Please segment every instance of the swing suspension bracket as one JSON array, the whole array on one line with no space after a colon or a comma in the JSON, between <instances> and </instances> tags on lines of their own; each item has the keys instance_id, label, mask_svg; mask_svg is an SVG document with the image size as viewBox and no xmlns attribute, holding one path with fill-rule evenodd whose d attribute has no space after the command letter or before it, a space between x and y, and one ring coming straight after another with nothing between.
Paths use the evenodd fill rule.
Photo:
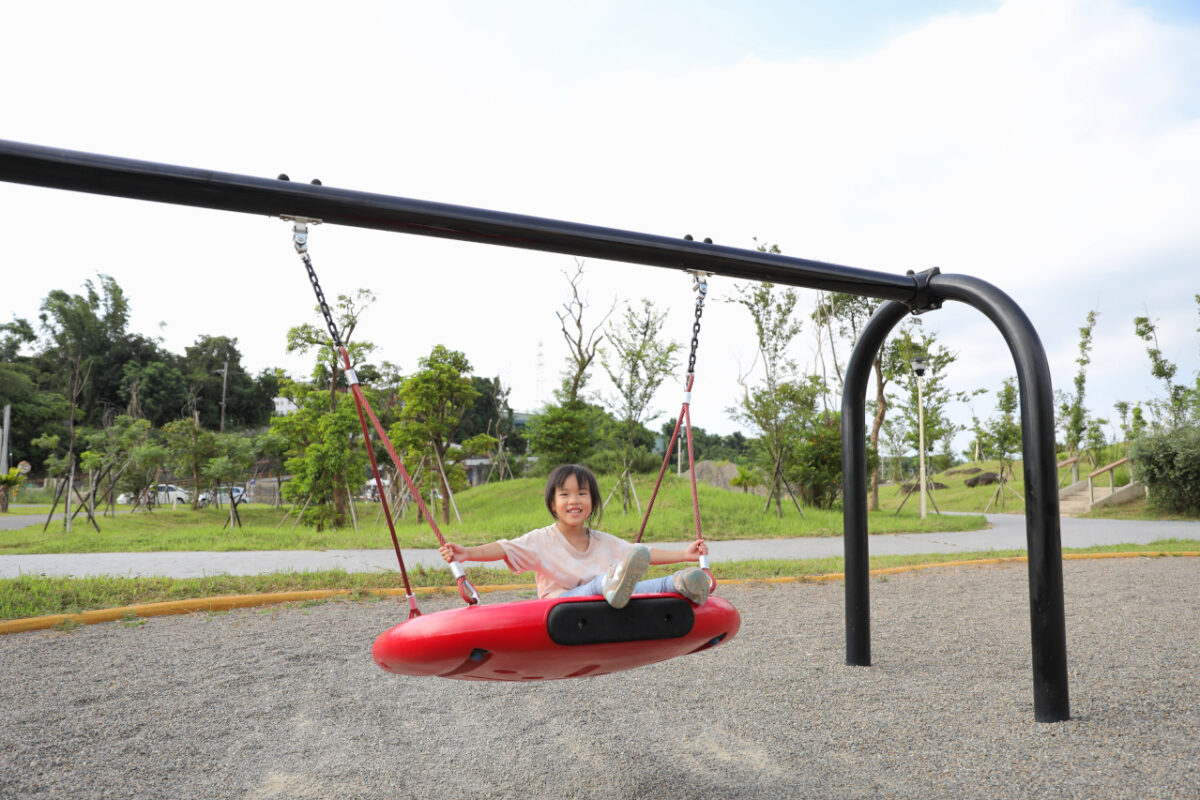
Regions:
<instances>
[{"instance_id":1,"label":"swing suspension bracket","mask_svg":"<svg viewBox=\"0 0 1200 800\"><path fill-rule=\"evenodd\" d=\"M293 241L295 248L302 257L307 253L307 246L308 224L314 225L321 224L322 220L316 218L312 218L299 216L281 215L281 220L293 222Z\"/></svg>"}]
</instances>

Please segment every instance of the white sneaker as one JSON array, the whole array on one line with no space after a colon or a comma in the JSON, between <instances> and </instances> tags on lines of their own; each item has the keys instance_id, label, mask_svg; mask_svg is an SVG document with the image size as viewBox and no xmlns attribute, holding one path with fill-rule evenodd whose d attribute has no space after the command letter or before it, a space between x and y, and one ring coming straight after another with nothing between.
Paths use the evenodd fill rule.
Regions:
<instances>
[{"instance_id":1,"label":"white sneaker","mask_svg":"<svg viewBox=\"0 0 1200 800\"><path fill-rule=\"evenodd\" d=\"M649 548L638 545L626 553L622 560L610 568L602 583L602 592L605 600L614 608L624 608L628 603L634 587L648 569L650 558Z\"/></svg>"},{"instance_id":2,"label":"white sneaker","mask_svg":"<svg viewBox=\"0 0 1200 800\"><path fill-rule=\"evenodd\" d=\"M678 593L697 605L704 605L711 591L711 582L708 574L698 567L690 567L677 572L672 576L675 589Z\"/></svg>"}]
</instances>

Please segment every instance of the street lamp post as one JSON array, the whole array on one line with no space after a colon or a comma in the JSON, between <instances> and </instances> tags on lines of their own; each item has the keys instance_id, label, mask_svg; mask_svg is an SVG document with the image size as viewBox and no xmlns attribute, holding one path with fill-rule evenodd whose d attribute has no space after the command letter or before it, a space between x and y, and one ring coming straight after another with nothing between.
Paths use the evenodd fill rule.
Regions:
<instances>
[{"instance_id":1,"label":"street lamp post","mask_svg":"<svg viewBox=\"0 0 1200 800\"><path fill-rule=\"evenodd\" d=\"M919 516L923 521L927 515L927 492L925 453L925 445L923 407L923 394L922 379L929 366L929 359L923 355L917 355L911 359L910 364L916 376L918 399L918 434L919 456Z\"/></svg>"}]
</instances>

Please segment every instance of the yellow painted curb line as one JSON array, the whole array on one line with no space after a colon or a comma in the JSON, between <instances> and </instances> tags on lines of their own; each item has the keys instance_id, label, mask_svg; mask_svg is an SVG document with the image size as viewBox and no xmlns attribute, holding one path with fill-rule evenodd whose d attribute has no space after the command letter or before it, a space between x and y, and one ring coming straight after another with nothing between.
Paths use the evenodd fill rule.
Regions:
<instances>
[{"instance_id":1,"label":"yellow painted curb line","mask_svg":"<svg viewBox=\"0 0 1200 800\"><path fill-rule=\"evenodd\" d=\"M87 624L205 611L224 611L241 608L325 599L361 594L403 597L404 589L362 589L358 590L314 590L246 595L235 595L154 603L88 611L76 614L62 614L28 618L0 622L0 635L47 629L66 623ZM943 567L990 565L1028 561L1024 555L983 559L941 562L873 569L868 574L878 576ZM1159 551L1080 554L1063 554L1063 560L1126 558L1200 557L1200 551L1163 552ZM756 579L720 579L717 584L738 585L761 583L815 583L844 580L844 572L810 576L790 576ZM534 584L502 584L475 587L479 593L535 589ZM416 595L456 594L457 587L420 587L413 590Z\"/></svg>"}]
</instances>

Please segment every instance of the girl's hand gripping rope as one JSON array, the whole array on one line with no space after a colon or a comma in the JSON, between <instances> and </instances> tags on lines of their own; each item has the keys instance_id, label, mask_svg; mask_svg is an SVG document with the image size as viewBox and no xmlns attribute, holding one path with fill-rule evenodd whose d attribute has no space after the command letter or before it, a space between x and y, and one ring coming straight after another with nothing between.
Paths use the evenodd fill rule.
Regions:
<instances>
[{"instance_id":1,"label":"girl's hand gripping rope","mask_svg":"<svg viewBox=\"0 0 1200 800\"><path fill-rule=\"evenodd\" d=\"M480 599L476 590L467 578L460 560L465 560L467 556L467 549L455 543L448 542L439 547L439 552L445 561L450 564L451 571L456 580L460 595L464 601L471 605L479 604Z\"/></svg>"}]
</instances>

